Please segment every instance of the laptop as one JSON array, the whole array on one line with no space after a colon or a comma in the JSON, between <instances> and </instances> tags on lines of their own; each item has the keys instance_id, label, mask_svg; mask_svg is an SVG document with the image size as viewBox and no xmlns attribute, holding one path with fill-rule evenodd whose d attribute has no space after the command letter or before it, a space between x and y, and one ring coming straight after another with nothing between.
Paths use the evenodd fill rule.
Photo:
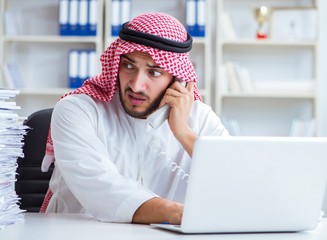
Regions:
<instances>
[{"instance_id":1,"label":"laptop","mask_svg":"<svg viewBox=\"0 0 327 240\"><path fill-rule=\"evenodd\" d=\"M194 146L192 163L184 205L184 212L182 218L181 225L159 224L150 224L153 226L184 233L230 233L253 232L289 232L309 230L315 228L321 218L321 211L327 178L327 138L291 137L199 137Z\"/></svg>"}]
</instances>

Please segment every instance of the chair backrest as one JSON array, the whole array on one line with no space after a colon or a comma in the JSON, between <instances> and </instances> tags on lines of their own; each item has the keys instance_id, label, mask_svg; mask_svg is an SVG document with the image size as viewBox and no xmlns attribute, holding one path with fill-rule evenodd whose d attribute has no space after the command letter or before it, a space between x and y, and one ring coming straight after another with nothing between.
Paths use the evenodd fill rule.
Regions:
<instances>
[{"instance_id":1,"label":"chair backrest","mask_svg":"<svg viewBox=\"0 0 327 240\"><path fill-rule=\"evenodd\" d=\"M24 139L24 145L23 147L24 157L17 159L18 168L17 169L17 180L15 186L16 193L21 199L21 204L20 208L30 212L39 212L45 194L48 188L50 178L53 170L53 165L47 173L41 172L41 165L43 157L45 153L46 143L50 122L53 109L43 109L31 114L25 122L25 125L30 127L27 134Z\"/></svg>"}]
</instances>

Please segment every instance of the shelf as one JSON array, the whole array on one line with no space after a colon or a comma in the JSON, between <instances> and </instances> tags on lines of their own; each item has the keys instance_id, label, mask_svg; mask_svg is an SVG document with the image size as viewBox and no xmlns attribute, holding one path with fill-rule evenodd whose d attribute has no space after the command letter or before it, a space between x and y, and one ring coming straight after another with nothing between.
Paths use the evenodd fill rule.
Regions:
<instances>
[{"instance_id":1,"label":"shelf","mask_svg":"<svg viewBox=\"0 0 327 240\"><path fill-rule=\"evenodd\" d=\"M236 40L222 40L221 43L224 46L272 46L276 46L280 47L284 46L291 47L314 47L317 45L317 41L309 40L311 41L299 40L278 40L268 39L264 40L248 39L238 39Z\"/></svg>"},{"instance_id":2,"label":"shelf","mask_svg":"<svg viewBox=\"0 0 327 240\"><path fill-rule=\"evenodd\" d=\"M216 25L216 68L218 72L216 82L215 101L216 113L239 122L244 135L272 135L276 134L287 135L292 122L295 118L304 119L315 119L316 123L317 135L319 135L319 126L320 122L318 108L318 86L320 86L319 63L318 55L320 42L317 36L306 39L302 38L294 39L271 38L265 39L256 39L255 35L258 25L253 14L253 8L258 5L258 0L217 0L216 9L217 16L229 21L218 21ZM314 2L307 0L302 1L292 0L283 1L267 0L260 4L270 7L283 7L288 6L293 8L300 7L305 3L311 6Z\"/></svg>"},{"instance_id":3,"label":"shelf","mask_svg":"<svg viewBox=\"0 0 327 240\"><path fill-rule=\"evenodd\" d=\"M40 95L51 96L56 96L56 95L60 96L65 94L69 92L74 90L75 89L65 88L40 88L38 89L35 88L31 89L20 89L20 96L31 95L37 95L42 96Z\"/></svg>"},{"instance_id":4,"label":"shelf","mask_svg":"<svg viewBox=\"0 0 327 240\"><path fill-rule=\"evenodd\" d=\"M281 99L279 98L290 99L296 99L294 98L301 99L315 99L315 93L311 92L305 93L298 93L294 92L290 93L289 92L281 93L275 92L267 93L263 93L257 92L259 93L225 93L221 94L221 98L273 98L271 99L276 98Z\"/></svg>"},{"instance_id":5,"label":"shelf","mask_svg":"<svg viewBox=\"0 0 327 240\"><path fill-rule=\"evenodd\" d=\"M29 35L21 35L17 36L4 36L3 39L6 42L26 42L28 43L32 42L55 43L95 43L99 42L99 38L97 37L79 37L75 36L71 37L66 37L58 36L52 35L54 36L37 35L33 36Z\"/></svg>"}]
</instances>

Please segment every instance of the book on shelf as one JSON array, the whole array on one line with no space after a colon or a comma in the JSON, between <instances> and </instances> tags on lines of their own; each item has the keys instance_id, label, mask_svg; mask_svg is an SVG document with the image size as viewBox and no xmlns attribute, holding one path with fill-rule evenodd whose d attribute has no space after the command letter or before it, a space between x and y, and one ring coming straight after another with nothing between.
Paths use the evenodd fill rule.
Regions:
<instances>
[{"instance_id":1,"label":"book on shelf","mask_svg":"<svg viewBox=\"0 0 327 240\"><path fill-rule=\"evenodd\" d=\"M254 89L254 87L249 70L245 67L240 65L239 63L229 61L224 64L224 68L225 68L223 71L226 75L225 79L227 79L229 93L253 93Z\"/></svg>"},{"instance_id":2,"label":"book on shelf","mask_svg":"<svg viewBox=\"0 0 327 240\"><path fill-rule=\"evenodd\" d=\"M21 76L19 69L16 63L4 63L2 66L2 70L4 78L6 85L7 88L12 89L19 89L24 88L24 83Z\"/></svg>"},{"instance_id":3,"label":"book on shelf","mask_svg":"<svg viewBox=\"0 0 327 240\"><path fill-rule=\"evenodd\" d=\"M123 23L124 23L130 20L131 18L131 0L112 0L111 7L111 35L114 36L118 36Z\"/></svg>"},{"instance_id":4,"label":"book on shelf","mask_svg":"<svg viewBox=\"0 0 327 240\"><path fill-rule=\"evenodd\" d=\"M228 86L229 92L234 93L240 93L241 91L241 90L237 74L236 73L235 68L232 62L229 62L225 63L225 69L228 82Z\"/></svg>"},{"instance_id":5,"label":"book on shelf","mask_svg":"<svg viewBox=\"0 0 327 240\"><path fill-rule=\"evenodd\" d=\"M97 25L98 5L98 0L59 0L59 13L58 17L59 29L59 35L64 36L95 36L96 34Z\"/></svg>"},{"instance_id":6,"label":"book on shelf","mask_svg":"<svg viewBox=\"0 0 327 240\"><path fill-rule=\"evenodd\" d=\"M315 119L300 119L296 118L292 120L291 125L290 131L289 135L295 137L311 137L315 136L316 127L316 123Z\"/></svg>"},{"instance_id":7,"label":"book on shelf","mask_svg":"<svg viewBox=\"0 0 327 240\"><path fill-rule=\"evenodd\" d=\"M226 72L226 66L224 65L220 65L218 68L218 74L219 84L217 85L218 89L217 89L220 93L221 94L225 94L229 92L229 85Z\"/></svg>"},{"instance_id":8,"label":"book on shelf","mask_svg":"<svg viewBox=\"0 0 327 240\"><path fill-rule=\"evenodd\" d=\"M186 28L188 32L191 36L200 37L204 37L206 34L206 0L186 0Z\"/></svg>"},{"instance_id":9,"label":"book on shelf","mask_svg":"<svg viewBox=\"0 0 327 240\"><path fill-rule=\"evenodd\" d=\"M21 28L19 22L19 13L18 11L10 10L6 10L3 17L4 23L3 28L4 26L4 33L9 36L15 36L21 34Z\"/></svg>"},{"instance_id":10,"label":"book on shelf","mask_svg":"<svg viewBox=\"0 0 327 240\"><path fill-rule=\"evenodd\" d=\"M86 80L91 77L95 76L97 72L96 65L97 67L96 60L96 51L92 49L71 49L68 54L68 84L69 88L76 88L81 87L85 80Z\"/></svg>"},{"instance_id":11,"label":"book on shelf","mask_svg":"<svg viewBox=\"0 0 327 240\"><path fill-rule=\"evenodd\" d=\"M17 158L19 157L23 157L23 138L28 128L24 124L24 117L20 117L16 112L19 108L14 100L19 91L15 89L7 89L1 88L0 93L0 165L0 230L6 227L6 226L24 221L24 210L20 209L19 198L16 193L14 185L16 180Z\"/></svg>"}]
</instances>

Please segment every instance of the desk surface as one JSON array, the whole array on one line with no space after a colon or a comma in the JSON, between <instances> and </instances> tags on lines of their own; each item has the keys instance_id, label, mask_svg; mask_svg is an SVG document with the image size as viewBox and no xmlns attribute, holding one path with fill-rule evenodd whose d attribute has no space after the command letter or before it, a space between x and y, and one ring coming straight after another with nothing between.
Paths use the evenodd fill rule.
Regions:
<instances>
[{"instance_id":1,"label":"desk surface","mask_svg":"<svg viewBox=\"0 0 327 240\"><path fill-rule=\"evenodd\" d=\"M212 239L223 240L262 240L327 240L327 219L322 220L314 231L301 232L295 233L268 233L246 234L214 234L184 235L157 229L148 225L130 224L106 223L93 220L89 217L84 215L70 214L50 214L28 213L25 216L25 222L12 225L6 227L0 231L0 240L85 240L93 239L100 240L104 239L121 240L177 240L181 239L200 240Z\"/></svg>"}]
</instances>

